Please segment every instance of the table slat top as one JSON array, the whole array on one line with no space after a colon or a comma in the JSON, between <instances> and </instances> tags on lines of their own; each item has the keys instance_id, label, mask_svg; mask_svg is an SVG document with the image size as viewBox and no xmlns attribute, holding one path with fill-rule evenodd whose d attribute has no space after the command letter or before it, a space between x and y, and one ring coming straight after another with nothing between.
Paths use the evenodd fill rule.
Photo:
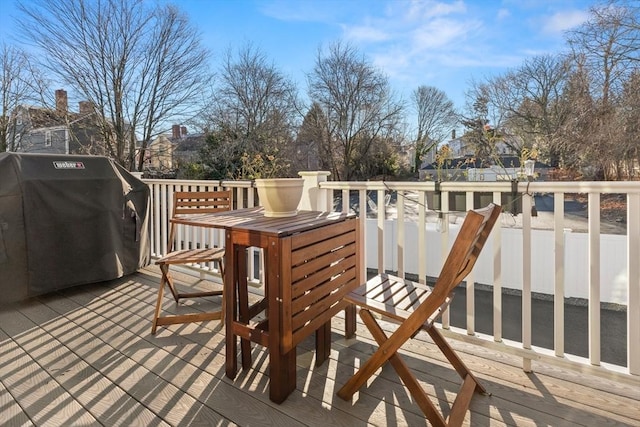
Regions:
<instances>
[{"instance_id":1,"label":"table slat top","mask_svg":"<svg viewBox=\"0 0 640 427\"><path fill-rule=\"evenodd\" d=\"M219 228L227 230L254 232L258 232L279 237L283 237L325 226L334 223L356 218L355 215L336 212L325 212L301 210L297 215L289 217L265 217L263 207L227 211L218 213L196 214L185 216L178 216L171 219L171 223L210 228Z\"/></svg>"}]
</instances>

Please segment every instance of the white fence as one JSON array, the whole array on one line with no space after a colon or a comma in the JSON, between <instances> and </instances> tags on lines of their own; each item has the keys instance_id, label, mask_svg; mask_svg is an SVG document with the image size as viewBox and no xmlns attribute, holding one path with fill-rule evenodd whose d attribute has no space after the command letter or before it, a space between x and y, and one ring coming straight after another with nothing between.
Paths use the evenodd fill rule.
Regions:
<instances>
[{"instance_id":1,"label":"white fence","mask_svg":"<svg viewBox=\"0 0 640 427\"><path fill-rule=\"evenodd\" d=\"M601 242L600 302L627 305L627 284L629 283L627 263L627 237L622 235L608 235L602 234ZM587 234L565 230L563 234L565 251L564 258L564 267L565 298L589 299L589 283L588 270L584 268L589 259ZM554 230L531 230L532 253L531 266L531 291L553 296L555 271L554 260ZM522 230L518 228L502 227L501 256L503 287L523 291L523 239ZM423 257L406 257L404 269L406 274L418 274L420 262L426 265L426 276L437 277L440 269L440 261L446 253L440 243L442 233L436 230L436 223L426 223L426 250ZM398 229L399 225L397 220L384 220L384 271L398 271L398 252L393 250L398 244ZM491 287L493 282L493 264L490 259L494 251L493 242L489 240L476 265L474 281ZM418 253L418 224L412 221L405 222L405 249L407 253ZM377 244L377 219L367 219L366 232L368 236L374 236L371 243ZM369 250L365 261L368 268L378 270L378 253ZM452 244L458 231L460 223L449 225L448 246Z\"/></svg>"}]
</instances>

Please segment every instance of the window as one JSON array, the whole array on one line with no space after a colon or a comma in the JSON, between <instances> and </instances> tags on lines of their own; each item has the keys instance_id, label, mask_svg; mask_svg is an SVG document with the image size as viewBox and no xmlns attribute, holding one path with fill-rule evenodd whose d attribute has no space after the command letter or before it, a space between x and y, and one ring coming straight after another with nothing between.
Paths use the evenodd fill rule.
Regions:
<instances>
[{"instance_id":1,"label":"window","mask_svg":"<svg viewBox=\"0 0 640 427\"><path fill-rule=\"evenodd\" d=\"M46 131L45 134L45 139L44 144L46 147L50 147L52 143L51 131Z\"/></svg>"}]
</instances>

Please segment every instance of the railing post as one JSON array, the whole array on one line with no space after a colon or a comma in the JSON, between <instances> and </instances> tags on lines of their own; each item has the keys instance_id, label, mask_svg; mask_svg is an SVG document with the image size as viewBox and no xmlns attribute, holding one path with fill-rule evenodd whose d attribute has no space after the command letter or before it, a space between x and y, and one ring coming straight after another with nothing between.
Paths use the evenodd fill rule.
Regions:
<instances>
[{"instance_id":1,"label":"railing post","mask_svg":"<svg viewBox=\"0 0 640 427\"><path fill-rule=\"evenodd\" d=\"M640 193L627 194L627 203L628 207L627 216L627 267L628 285L627 308L627 327L628 331L627 342L627 360L629 373L633 375L640 375L640 267L637 260L640 259Z\"/></svg>"},{"instance_id":2,"label":"railing post","mask_svg":"<svg viewBox=\"0 0 640 427\"><path fill-rule=\"evenodd\" d=\"M532 295L532 257L531 214L532 196L526 193L522 199L522 245L523 243L522 253L522 347L529 351L532 347ZM525 356L523 359L523 370L526 372L532 372L532 359Z\"/></svg>"},{"instance_id":3,"label":"railing post","mask_svg":"<svg viewBox=\"0 0 640 427\"><path fill-rule=\"evenodd\" d=\"M564 331L565 323L565 312L564 308L565 300L565 248L566 244L565 240L564 217L564 192L554 192L554 267L555 272L554 279L554 343L555 355L558 357L564 357L565 349L565 335Z\"/></svg>"},{"instance_id":4,"label":"railing post","mask_svg":"<svg viewBox=\"0 0 640 427\"><path fill-rule=\"evenodd\" d=\"M475 335L475 283L474 272L473 270L467 275L466 282L466 319L467 335ZM474 208L474 192L470 191L466 191L466 209L469 210Z\"/></svg>"},{"instance_id":5,"label":"railing post","mask_svg":"<svg viewBox=\"0 0 640 427\"><path fill-rule=\"evenodd\" d=\"M449 246L449 195L451 194L448 190L442 192L440 198L440 208L443 215L444 228L440 231L440 242L441 250L440 248L441 257L438 270L442 270L448 254ZM450 329L450 308L447 308L443 313L441 317L442 327L444 329Z\"/></svg>"},{"instance_id":6,"label":"railing post","mask_svg":"<svg viewBox=\"0 0 640 427\"><path fill-rule=\"evenodd\" d=\"M320 189L319 183L326 182L330 172L326 171L302 171L297 174L304 179L303 193L302 198L298 206L298 209L305 210L315 210L324 211L327 204L328 192L332 190Z\"/></svg>"},{"instance_id":7,"label":"railing post","mask_svg":"<svg viewBox=\"0 0 640 427\"><path fill-rule=\"evenodd\" d=\"M498 342L502 342L502 282L502 235L501 226L499 227L494 227L493 232L493 329L494 341ZM493 202L498 205L501 205L501 193L497 191L493 193ZM501 216L505 215L504 210Z\"/></svg>"},{"instance_id":8,"label":"railing post","mask_svg":"<svg viewBox=\"0 0 640 427\"><path fill-rule=\"evenodd\" d=\"M377 214L376 218L377 226L377 240L378 246L377 250L378 256L378 273L385 273L384 263L385 261L385 248L384 229L384 225L386 214L386 207L384 201L384 190L377 190Z\"/></svg>"},{"instance_id":9,"label":"railing post","mask_svg":"<svg viewBox=\"0 0 640 427\"><path fill-rule=\"evenodd\" d=\"M601 337L600 333L601 317L600 297L601 287L600 269L601 249L601 241L600 202L600 193L590 192L588 195L588 249L589 262L588 267L589 299L588 312L589 319L588 323L589 343L589 359L591 364L599 366L601 362Z\"/></svg>"}]
</instances>

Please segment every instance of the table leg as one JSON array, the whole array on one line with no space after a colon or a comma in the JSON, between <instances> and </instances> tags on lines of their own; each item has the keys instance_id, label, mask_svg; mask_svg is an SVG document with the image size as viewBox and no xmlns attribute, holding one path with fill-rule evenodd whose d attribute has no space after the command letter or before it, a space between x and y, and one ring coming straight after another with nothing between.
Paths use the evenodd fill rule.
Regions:
<instances>
[{"instance_id":1,"label":"table leg","mask_svg":"<svg viewBox=\"0 0 640 427\"><path fill-rule=\"evenodd\" d=\"M331 320L329 320L318 329L317 329L315 333L316 345L316 366L320 366L328 359L330 355L331 345Z\"/></svg>"},{"instance_id":2,"label":"table leg","mask_svg":"<svg viewBox=\"0 0 640 427\"><path fill-rule=\"evenodd\" d=\"M345 336L348 340L348 338L353 338L356 334L356 306L353 304L349 304L345 309Z\"/></svg>"},{"instance_id":3,"label":"table leg","mask_svg":"<svg viewBox=\"0 0 640 427\"><path fill-rule=\"evenodd\" d=\"M286 352L282 351L282 335L284 310L283 309L283 279L280 269L281 253L278 244L267 244L264 251L266 271L265 296L267 300L268 332L269 367L269 398L276 403L281 403L296 389L296 348L294 347ZM288 282L286 286L292 286Z\"/></svg>"},{"instance_id":4,"label":"table leg","mask_svg":"<svg viewBox=\"0 0 640 427\"><path fill-rule=\"evenodd\" d=\"M249 324L250 320L248 294L247 271L247 247L241 247L243 248L238 250L238 256L236 260L238 271L238 293L239 315L239 321L244 324ZM251 365L251 344L249 339L241 338L241 353L242 369L248 369Z\"/></svg>"},{"instance_id":5,"label":"table leg","mask_svg":"<svg viewBox=\"0 0 640 427\"><path fill-rule=\"evenodd\" d=\"M295 347L287 353L272 352L269 348L269 398L272 402L279 403L283 403L296 388L296 350Z\"/></svg>"},{"instance_id":6,"label":"table leg","mask_svg":"<svg viewBox=\"0 0 640 427\"><path fill-rule=\"evenodd\" d=\"M286 353L281 353L279 339L276 333L270 334L269 343L269 394L270 400L276 403L281 403L296 389L296 349L295 347Z\"/></svg>"},{"instance_id":7,"label":"table leg","mask_svg":"<svg viewBox=\"0 0 640 427\"><path fill-rule=\"evenodd\" d=\"M237 293L238 285L237 280L238 276L237 261L238 255L232 243L230 236L230 232L226 232L226 244L225 263L226 263L224 284L225 290L225 296L228 300L226 304L225 323L225 363L226 377L234 379L237 373L237 339L233 332L233 326L237 319Z\"/></svg>"}]
</instances>

